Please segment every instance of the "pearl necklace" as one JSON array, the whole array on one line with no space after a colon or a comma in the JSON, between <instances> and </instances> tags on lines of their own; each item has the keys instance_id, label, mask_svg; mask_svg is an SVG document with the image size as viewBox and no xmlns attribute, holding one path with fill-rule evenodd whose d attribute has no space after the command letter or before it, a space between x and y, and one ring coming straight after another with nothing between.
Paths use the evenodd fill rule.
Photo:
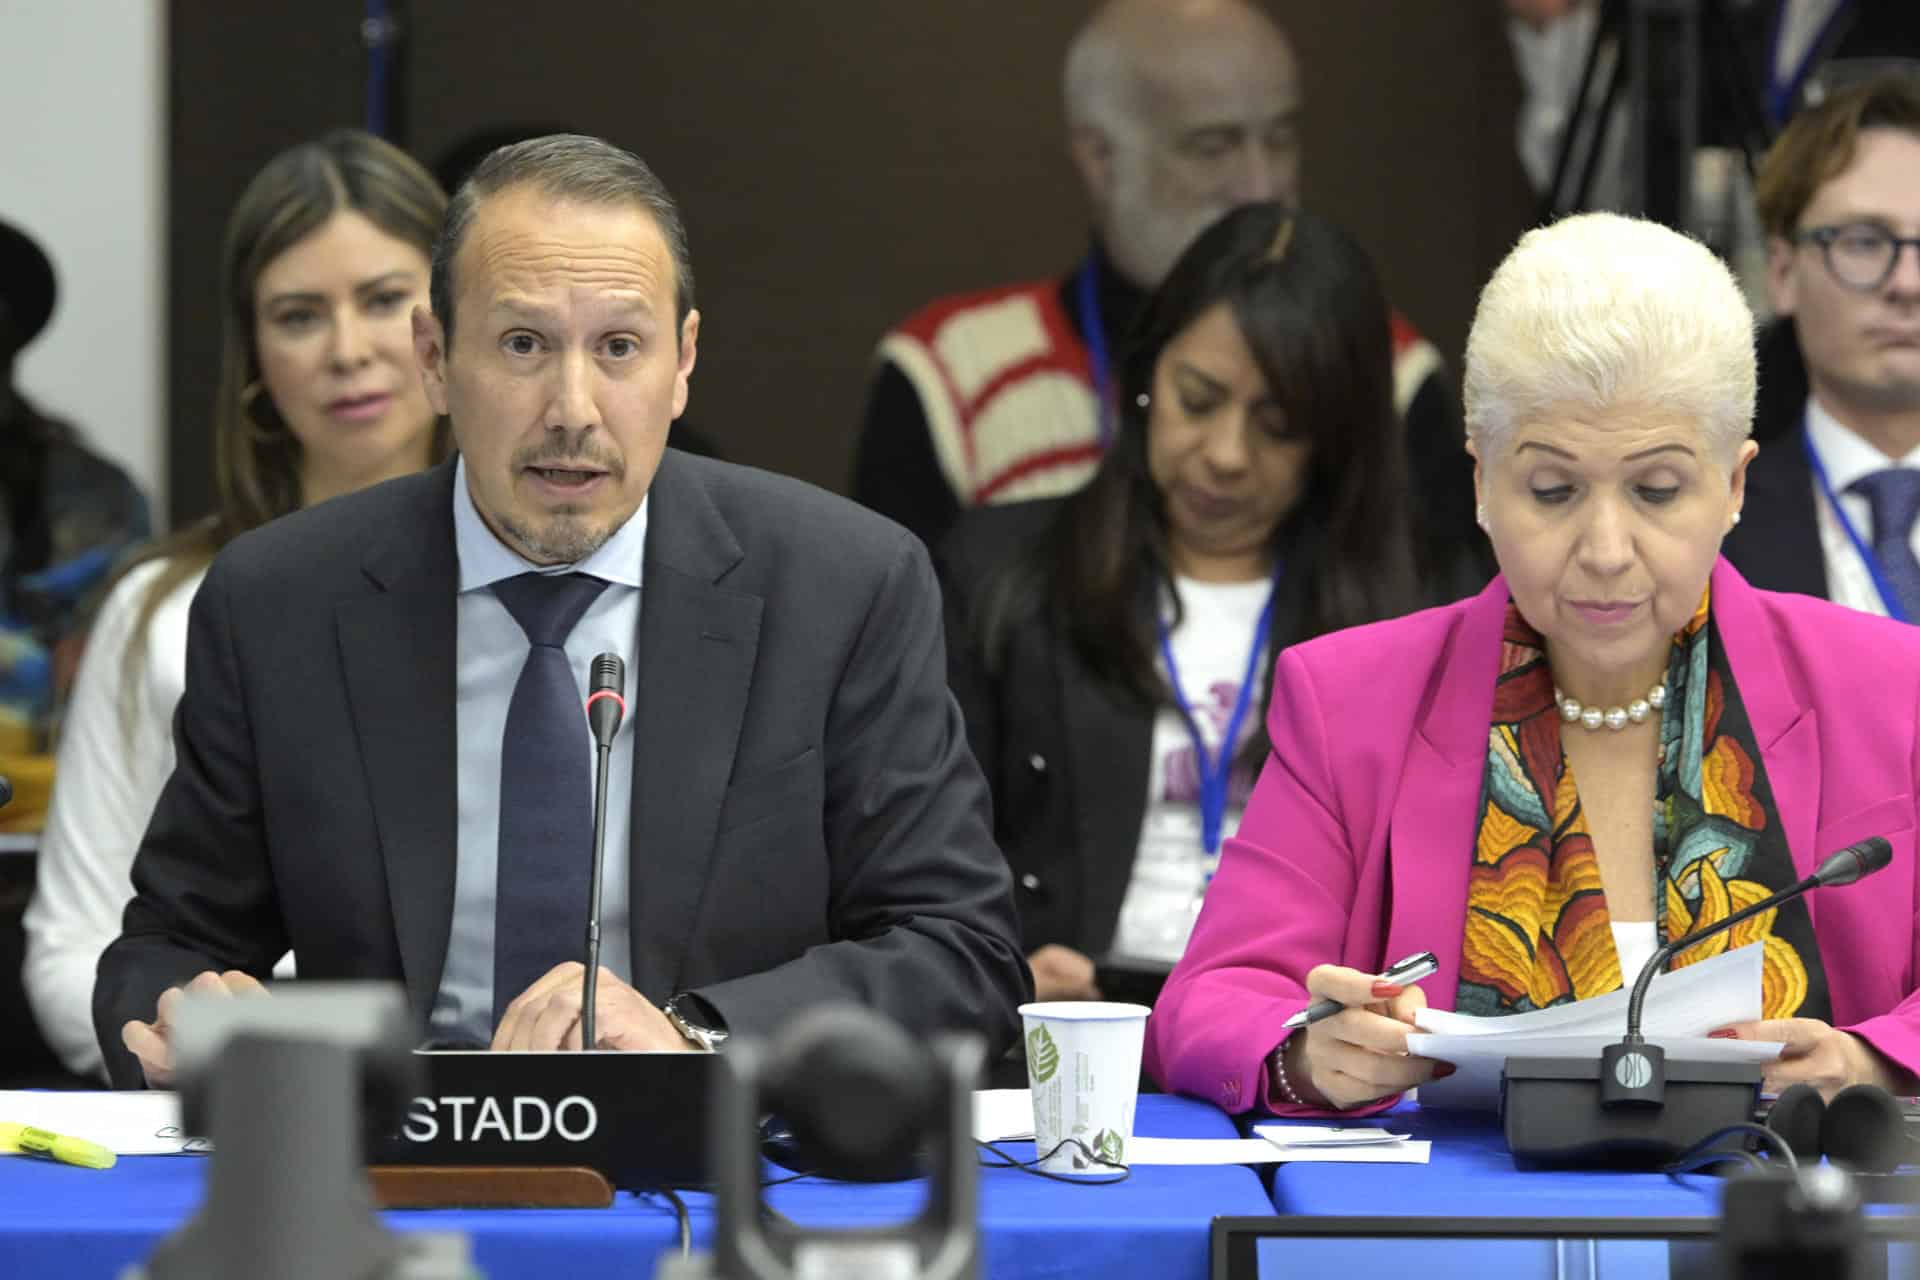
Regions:
<instances>
[{"instance_id":1,"label":"pearl necklace","mask_svg":"<svg viewBox=\"0 0 1920 1280\"><path fill-rule=\"evenodd\" d=\"M1623 731L1629 723L1642 723L1654 712L1663 709L1667 696L1666 685L1662 682L1655 685L1643 699L1635 699L1626 706L1604 709L1586 706L1567 696L1556 686L1554 690L1554 697L1563 720L1569 724L1578 723L1591 732L1604 727L1612 731Z\"/></svg>"}]
</instances>

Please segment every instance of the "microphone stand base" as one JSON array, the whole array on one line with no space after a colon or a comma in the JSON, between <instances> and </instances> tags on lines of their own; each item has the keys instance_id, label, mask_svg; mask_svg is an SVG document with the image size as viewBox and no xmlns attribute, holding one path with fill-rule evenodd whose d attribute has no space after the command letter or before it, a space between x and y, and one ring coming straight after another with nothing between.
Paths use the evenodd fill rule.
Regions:
<instances>
[{"instance_id":1,"label":"microphone stand base","mask_svg":"<svg viewBox=\"0 0 1920 1280\"><path fill-rule=\"evenodd\" d=\"M1666 1060L1663 1095L1650 1098L1642 1094L1611 1103L1603 1101L1603 1064L1596 1058L1515 1058L1508 1059L1502 1081L1501 1106L1505 1136L1516 1166L1655 1170L1718 1130L1751 1120L1762 1073L1758 1064Z\"/></svg>"}]
</instances>

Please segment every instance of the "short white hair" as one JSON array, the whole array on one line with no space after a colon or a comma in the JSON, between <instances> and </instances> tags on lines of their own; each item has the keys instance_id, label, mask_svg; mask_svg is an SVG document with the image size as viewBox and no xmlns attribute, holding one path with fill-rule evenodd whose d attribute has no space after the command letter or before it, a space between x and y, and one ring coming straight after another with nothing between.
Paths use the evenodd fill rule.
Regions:
<instances>
[{"instance_id":1,"label":"short white hair","mask_svg":"<svg viewBox=\"0 0 1920 1280\"><path fill-rule=\"evenodd\" d=\"M1594 416L1619 409L1656 409L1698 422L1708 448L1728 460L1751 431L1756 389L1753 316L1730 270L1704 245L1659 223L1607 213L1577 215L1524 234L1481 292L1467 344L1464 395L1467 431L1486 459L1505 447L1517 426L1567 412Z\"/></svg>"}]
</instances>

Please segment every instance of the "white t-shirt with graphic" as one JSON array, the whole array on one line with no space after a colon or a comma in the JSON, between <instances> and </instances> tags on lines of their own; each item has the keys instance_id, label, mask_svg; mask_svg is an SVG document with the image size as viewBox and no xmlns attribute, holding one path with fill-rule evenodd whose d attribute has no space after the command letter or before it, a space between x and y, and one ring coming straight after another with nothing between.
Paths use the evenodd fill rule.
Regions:
<instances>
[{"instance_id":1,"label":"white t-shirt with graphic","mask_svg":"<svg viewBox=\"0 0 1920 1280\"><path fill-rule=\"evenodd\" d=\"M1199 768L1187 722L1174 707L1165 707L1155 716L1148 797L1137 850L1112 949L1118 955L1171 964L1183 953L1216 861L1203 850ZM1217 756L1246 672L1255 629L1272 587L1270 579L1238 583L1206 583L1182 577L1175 580L1183 615L1168 637L1181 686L1211 756ZM1235 832L1255 777L1255 768L1240 764L1231 772L1222 839ZM1234 750L1258 731L1268 656L1261 636L1262 654L1253 667L1256 686L1241 724Z\"/></svg>"}]
</instances>

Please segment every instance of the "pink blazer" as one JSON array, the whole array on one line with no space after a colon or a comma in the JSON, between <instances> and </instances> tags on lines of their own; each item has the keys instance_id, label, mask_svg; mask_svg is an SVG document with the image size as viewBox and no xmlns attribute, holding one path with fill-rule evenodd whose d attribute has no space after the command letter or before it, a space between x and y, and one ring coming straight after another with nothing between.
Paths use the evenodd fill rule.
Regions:
<instances>
[{"instance_id":1,"label":"pink blazer","mask_svg":"<svg viewBox=\"0 0 1920 1280\"><path fill-rule=\"evenodd\" d=\"M1283 1038L1282 1022L1305 1005L1304 974L1323 961L1371 971L1422 949L1436 952L1440 969L1422 985L1433 1007L1452 1008L1458 979L1468 880L1507 591L1498 577L1479 596L1457 604L1315 639L1279 655L1268 723L1273 749L1211 887L1189 947L1165 987L1148 1025L1147 1068L1167 1087L1239 1112L1260 1104L1285 1113L1266 1095L1263 1059ZM1920 947L1916 944L1915 782L1920 768L1920 629L1801 596L1757 591L1722 559L1711 578L1716 623L1754 728L1796 866L1806 875L1825 855L1869 835L1884 835L1893 843L1893 864L1858 885L1815 891L1808 899L1838 1025L1859 1034L1908 1070L1920 1069Z\"/></svg>"}]
</instances>

